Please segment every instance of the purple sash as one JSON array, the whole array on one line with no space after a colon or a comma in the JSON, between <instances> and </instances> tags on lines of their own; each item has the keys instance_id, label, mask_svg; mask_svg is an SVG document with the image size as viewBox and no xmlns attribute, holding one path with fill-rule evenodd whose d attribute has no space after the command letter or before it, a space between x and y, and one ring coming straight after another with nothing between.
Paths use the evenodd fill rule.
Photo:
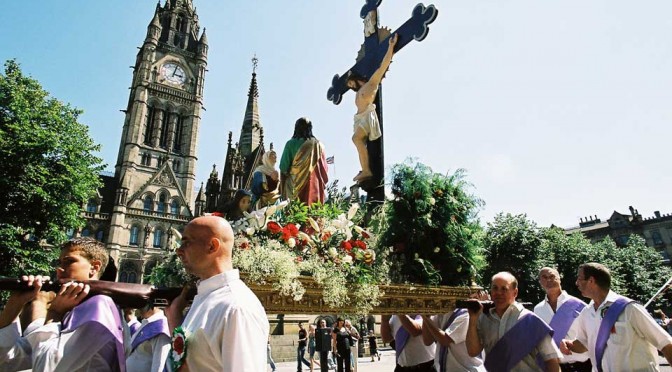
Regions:
<instances>
[{"instance_id":1,"label":"purple sash","mask_svg":"<svg viewBox=\"0 0 672 372\"><path fill-rule=\"evenodd\" d=\"M569 298L558 308L549 325L554 331L553 340L558 347L561 341L566 335L575 319L587 304L575 298Z\"/></svg>"},{"instance_id":2,"label":"purple sash","mask_svg":"<svg viewBox=\"0 0 672 372\"><path fill-rule=\"evenodd\" d=\"M142 343L155 337L161 334L165 334L166 336L170 338L167 321L166 317L162 317L151 322L140 328L139 332L132 342L131 347L131 351L134 351L136 347Z\"/></svg>"},{"instance_id":3,"label":"purple sash","mask_svg":"<svg viewBox=\"0 0 672 372\"><path fill-rule=\"evenodd\" d=\"M443 331L453 323L456 318L466 313L468 309L460 308L456 308L453 312L443 327L441 327ZM440 344L439 355L439 360L440 372L446 372L445 364L448 352L448 348Z\"/></svg>"},{"instance_id":4,"label":"purple sash","mask_svg":"<svg viewBox=\"0 0 672 372\"><path fill-rule=\"evenodd\" d=\"M141 326L140 322L136 319L134 319L134 320L130 322L128 326L129 326L130 335L133 336Z\"/></svg>"},{"instance_id":5,"label":"purple sash","mask_svg":"<svg viewBox=\"0 0 672 372\"><path fill-rule=\"evenodd\" d=\"M635 301L619 295L618 298L607 308L599 328L596 340L595 350L596 362L596 367L599 372L603 372L602 365L602 361L607 344L611 331L620 315L625 310L626 306Z\"/></svg>"},{"instance_id":6,"label":"purple sash","mask_svg":"<svg viewBox=\"0 0 672 372\"><path fill-rule=\"evenodd\" d=\"M81 326L90 322L95 322L105 327L114 337L116 342L117 364L118 370L122 372L126 370L125 358L123 342L123 334L120 314L118 309L110 297L103 295L96 295L86 300L75 307L65 315L62 325L63 328L62 333L72 332ZM90 336L95 337L95 335Z\"/></svg>"},{"instance_id":7,"label":"purple sash","mask_svg":"<svg viewBox=\"0 0 672 372\"><path fill-rule=\"evenodd\" d=\"M487 371L492 372L503 372L510 371L516 365L537 346L542 339L549 335L553 335L553 331L546 323L533 313L527 313L521 317L515 325L502 336L486 356L484 364Z\"/></svg>"},{"instance_id":8,"label":"purple sash","mask_svg":"<svg viewBox=\"0 0 672 372\"><path fill-rule=\"evenodd\" d=\"M410 333L404 328L402 324L396 333L394 338L395 340L395 347L397 361L399 359L400 355L407 343L410 337ZM417 320L421 318L420 314L415 316L414 320Z\"/></svg>"}]
</instances>

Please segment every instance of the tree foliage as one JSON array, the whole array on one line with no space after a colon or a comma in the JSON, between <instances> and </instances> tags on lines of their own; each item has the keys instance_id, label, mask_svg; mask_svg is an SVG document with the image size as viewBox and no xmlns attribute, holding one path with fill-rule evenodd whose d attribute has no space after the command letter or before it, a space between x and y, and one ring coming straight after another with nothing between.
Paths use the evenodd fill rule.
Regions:
<instances>
[{"instance_id":1,"label":"tree foliage","mask_svg":"<svg viewBox=\"0 0 672 372\"><path fill-rule=\"evenodd\" d=\"M4 74L0 74L0 209L0 233L3 237L2 262L10 262L0 269L0 275L17 275L19 270L38 270L50 266L50 260L54 256L37 243L45 241L56 244L65 239L65 230L82 225L81 207L85 200L92 195L100 184L98 174L102 170L101 159L93 154L100 149L89 136L87 126L76 121L82 112L49 96L36 79L24 75L16 61L10 60L5 63Z\"/></svg>"},{"instance_id":2,"label":"tree foliage","mask_svg":"<svg viewBox=\"0 0 672 372\"><path fill-rule=\"evenodd\" d=\"M593 243L578 232L567 236L564 230L555 227L547 228L539 228L524 215L514 216L499 214L493 223L488 225L485 241L485 246L487 266L484 284L489 284L489 275L505 270L510 271L519 279L519 298L525 301L536 302L543 298L544 294L538 282L538 270L544 266L556 267L562 278L562 287L571 294L582 297L575 284L578 268L581 264L589 262L598 262L608 267L612 275L612 290L618 293L632 298L644 303L669 279L672 273L669 267L664 265L660 253L654 248L646 246L644 239L637 235L632 235L625 247L619 247L609 238ZM656 302L661 305L664 300L660 299Z\"/></svg>"},{"instance_id":3,"label":"tree foliage","mask_svg":"<svg viewBox=\"0 0 672 372\"><path fill-rule=\"evenodd\" d=\"M385 225L379 244L383 247L393 247L391 257L393 270L392 277L393 281L429 284L460 285L470 284L478 275L478 269L482 266L481 241L482 230L477 219L477 212L484 203L469 192L470 184L466 181L463 169L447 175L436 173L423 164L407 162L395 165L393 169L392 191L394 198L384 204Z\"/></svg>"},{"instance_id":4,"label":"tree foliage","mask_svg":"<svg viewBox=\"0 0 672 372\"><path fill-rule=\"evenodd\" d=\"M517 278L519 291L518 298L525 301L532 301L540 296L542 292L537 282L537 274L539 269L544 266L545 261L542 252L539 248L542 240L539 230L536 224L524 215L500 214L496 215L494 221L488 224L484 240L486 267L483 274L484 282L489 283L492 276L501 271L509 271Z\"/></svg>"}]
</instances>

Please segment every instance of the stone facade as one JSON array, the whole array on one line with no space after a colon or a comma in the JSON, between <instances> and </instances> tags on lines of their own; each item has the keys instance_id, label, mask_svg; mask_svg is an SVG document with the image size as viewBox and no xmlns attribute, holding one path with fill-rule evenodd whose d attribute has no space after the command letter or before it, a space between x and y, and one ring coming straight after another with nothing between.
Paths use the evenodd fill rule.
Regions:
<instances>
[{"instance_id":1,"label":"stone facade","mask_svg":"<svg viewBox=\"0 0 672 372\"><path fill-rule=\"evenodd\" d=\"M202 111L204 81L207 62L208 44L205 29L201 32L197 14L191 0L167 0L163 6L157 4L153 18L147 28L147 35L136 57L114 175L100 175L104 185L85 207L87 226L78 234L94 236L105 243L119 269L118 280L126 282L140 282L162 252L172 244L175 231L181 231L191 218L202 213L203 204L193 200L195 177L197 140Z\"/></svg>"},{"instance_id":2,"label":"stone facade","mask_svg":"<svg viewBox=\"0 0 672 372\"><path fill-rule=\"evenodd\" d=\"M667 261L668 263L672 254L672 214L668 214L662 215L659 211L655 211L653 216L645 218L635 209L631 205L629 208L630 214L621 213L614 211L608 220L603 221L596 216L587 217L580 220L579 226L566 229L564 230L568 233L580 232L593 242L600 241L609 236L619 246L623 246L627 244L630 235L635 234L641 236L645 239L648 246L656 248Z\"/></svg>"}]
</instances>

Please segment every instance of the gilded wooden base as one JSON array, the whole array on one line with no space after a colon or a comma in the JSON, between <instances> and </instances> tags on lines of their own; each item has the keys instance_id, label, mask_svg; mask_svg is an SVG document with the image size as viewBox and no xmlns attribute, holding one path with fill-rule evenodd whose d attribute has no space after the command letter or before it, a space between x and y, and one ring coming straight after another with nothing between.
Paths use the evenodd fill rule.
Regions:
<instances>
[{"instance_id":1,"label":"gilded wooden base","mask_svg":"<svg viewBox=\"0 0 672 372\"><path fill-rule=\"evenodd\" d=\"M452 287L446 286L432 287L412 285L384 285L379 287L383 294L379 305L374 307L370 314L390 315L403 313L408 314L418 313L425 314L435 314L451 312L454 308L456 300L465 299L482 288L477 286L467 287ZM329 314L338 313L357 314L361 313L361 309L345 307L339 308L331 308L322 301L322 289L310 277L301 277L300 280L305 289L305 293L300 301L295 301L291 298L280 296L270 285L248 284L261 301L267 313L276 314Z\"/></svg>"}]
</instances>

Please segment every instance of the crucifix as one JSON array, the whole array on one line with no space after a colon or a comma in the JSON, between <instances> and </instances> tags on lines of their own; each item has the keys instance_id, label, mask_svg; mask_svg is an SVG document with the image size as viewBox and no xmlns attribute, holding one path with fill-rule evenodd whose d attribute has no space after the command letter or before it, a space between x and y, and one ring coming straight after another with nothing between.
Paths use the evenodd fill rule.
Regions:
<instances>
[{"instance_id":1,"label":"crucifix","mask_svg":"<svg viewBox=\"0 0 672 372\"><path fill-rule=\"evenodd\" d=\"M383 61L390 45L390 38L394 35L396 43L393 47L393 52L396 53L413 40L422 41L427 35L429 31L429 26L437 17L438 11L433 5L425 6L421 3L415 6L410 19L393 32L386 28L379 28L378 8L383 0L365 0L365 5L361 8L360 16L364 21L364 30L365 40L359 52L355 63L342 77L337 74L332 78L332 84L327 93L327 98L335 104L339 104L344 93L351 89L348 82L353 76L360 77L367 82L372 77ZM371 175L363 178L359 175L355 178L357 185L366 191L368 201L381 204L384 199L384 166L382 92L381 86L379 84L375 97L375 114L379 123L380 135L377 139L366 141L366 154L360 154L360 162L363 155L368 155L368 159Z\"/></svg>"}]
</instances>

